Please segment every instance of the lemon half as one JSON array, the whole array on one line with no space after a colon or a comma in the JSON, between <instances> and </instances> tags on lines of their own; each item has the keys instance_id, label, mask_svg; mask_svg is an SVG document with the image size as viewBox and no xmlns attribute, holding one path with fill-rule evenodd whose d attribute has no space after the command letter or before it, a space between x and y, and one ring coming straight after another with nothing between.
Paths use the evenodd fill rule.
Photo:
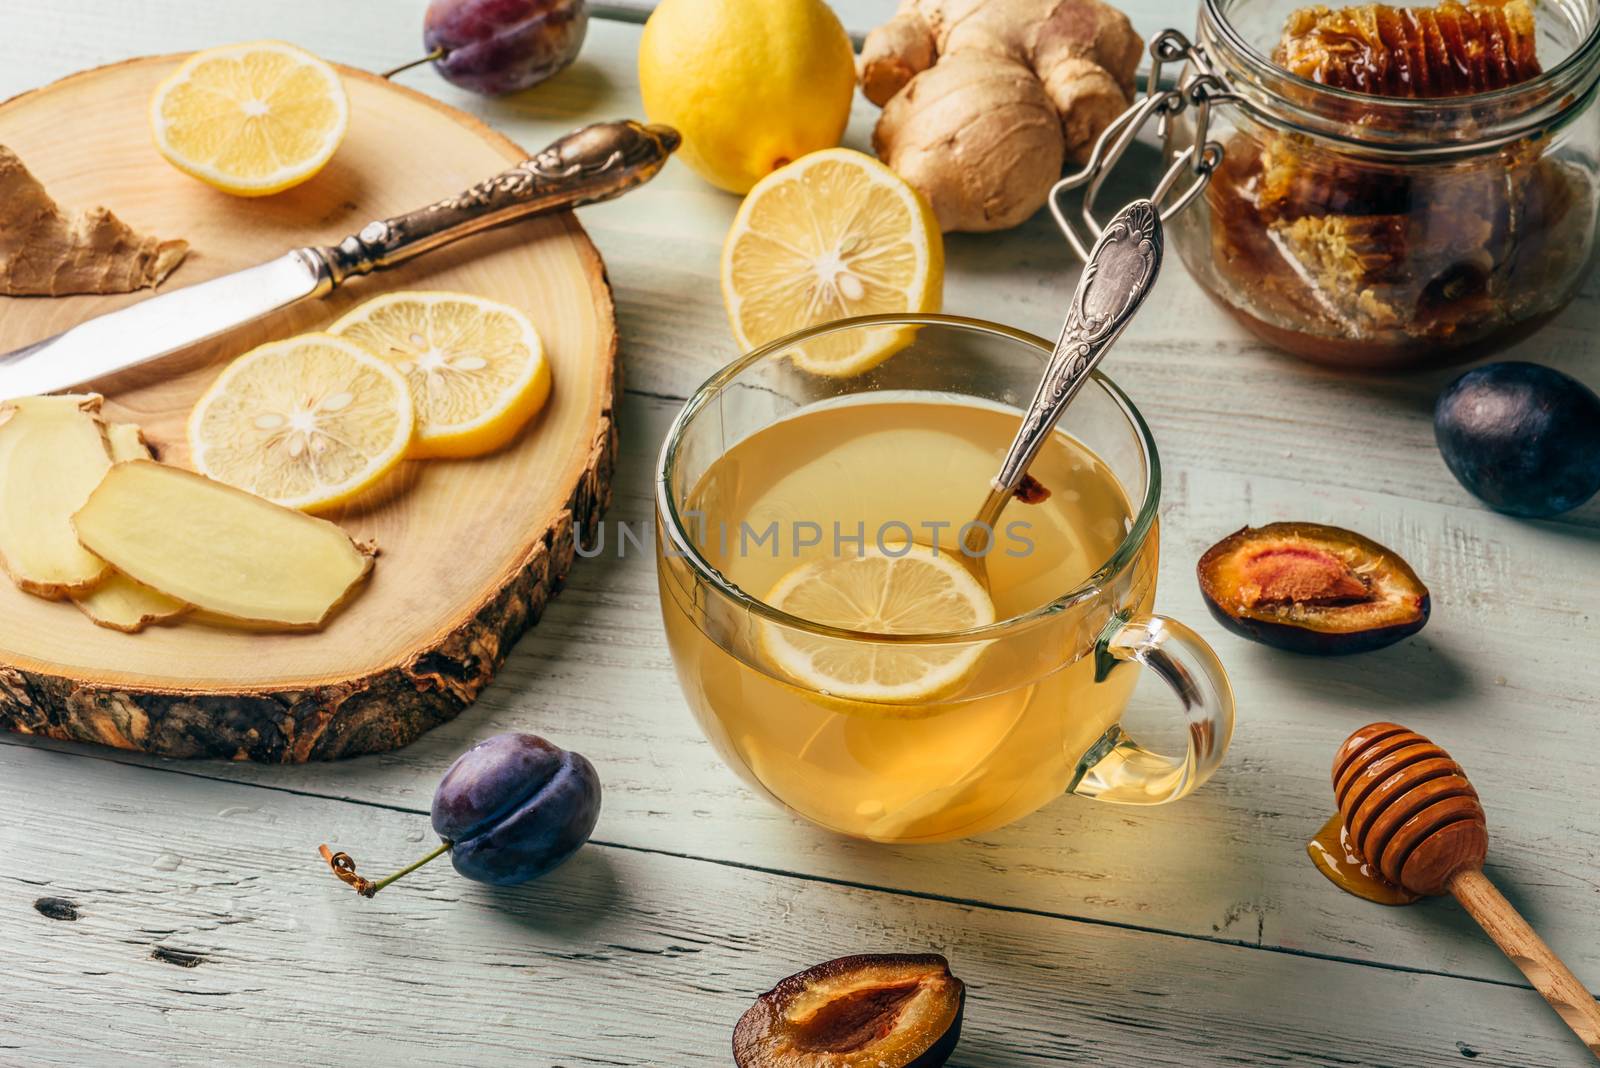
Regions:
<instances>
[{"instance_id":1,"label":"lemon half","mask_svg":"<svg viewBox=\"0 0 1600 1068\"><path fill-rule=\"evenodd\" d=\"M290 507L313 511L340 504L377 482L403 459L415 428L413 405L405 379L391 366L350 341L325 334L308 334L256 347L231 363L193 409L187 429L192 458L196 471Z\"/></svg>"},{"instance_id":2,"label":"lemon half","mask_svg":"<svg viewBox=\"0 0 1600 1068\"><path fill-rule=\"evenodd\" d=\"M943 278L943 239L932 210L916 190L879 161L851 149L832 149L808 155L761 180L744 200L725 241L722 262L723 295L735 337L744 349L753 349L799 329L850 316L885 313L938 311L941 302ZM910 335L902 328L844 332L813 338L789 353L796 365L817 374L846 377L872 368L903 346Z\"/></svg>"},{"instance_id":3,"label":"lemon half","mask_svg":"<svg viewBox=\"0 0 1600 1068\"><path fill-rule=\"evenodd\" d=\"M511 306L463 293L410 291L383 295L356 307L330 327L330 333L347 338L389 363L406 379L416 407L417 430L408 454L413 458L477 456L507 445L546 403L551 390L551 370L538 333L526 316Z\"/></svg>"},{"instance_id":4,"label":"lemon half","mask_svg":"<svg viewBox=\"0 0 1600 1068\"><path fill-rule=\"evenodd\" d=\"M996 619L992 599L951 550L937 550L914 543L868 549L860 554L805 562L782 577L764 599L769 605L793 616L837 628L883 634L928 634L959 631L990 624ZM984 650L985 642L922 645L877 643L821 636L763 621L760 642L767 659L798 683L825 696L855 701L913 704L945 697L966 679Z\"/></svg>"},{"instance_id":5,"label":"lemon half","mask_svg":"<svg viewBox=\"0 0 1600 1068\"><path fill-rule=\"evenodd\" d=\"M158 151L177 168L225 192L242 196L267 196L303 182L322 169L342 141L348 125L349 103L338 74L329 64L294 46L276 41L259 41L201 51L192 56L157 87L150 105L150 120Z\"/></svg>"}]
</instances>

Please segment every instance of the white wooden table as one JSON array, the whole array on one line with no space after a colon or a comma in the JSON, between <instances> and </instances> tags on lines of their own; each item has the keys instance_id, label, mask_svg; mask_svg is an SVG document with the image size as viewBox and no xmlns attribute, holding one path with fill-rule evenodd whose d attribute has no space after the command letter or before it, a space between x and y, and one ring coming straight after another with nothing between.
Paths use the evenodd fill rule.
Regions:
<instances>
[{"instance_id":1,"label":"white wooden table","mask_svg":"<svg viewBox=\"0 0 1600 1068\"><path fill-rule=\"evenodd\" d=\"M841 840L793 820L745 790L700 737L678 692L662 637L649 558L580 561L567 588L476 707L400 753L301 769L168 761L0 735L0 1065L395 1063L678 1066L727 1064L730 1028L753 996L796 969L846 952L942 951L971 989L959 1068L1072 1064L1570 1065L1588 1056L1458 908L1445 901L1389 911L1337 893L1304 860L1303 842L1331 809L1327 764L1346 731L1374 718L1396 718L1436 738L1468 768L1491 818L1490 874L1591 986L1600 985L1599 687L1600 504L1550 522L1520 522L1485 511L1451 480L1432 443L1430 404L1449 372L1393 380L1343 377L1280 358L1225 322L1175 263L1109 366L1154 426L1167 470L1160 608L1196 625L1219 649L1239 694L1240 729L1224 770L1184 804L1144 811L1066 799L1006 830L955 845L895 849ZM668 421L690 390L735 353L714 283L719 246L737 204L675 163L647 190L582 213L615 282L628 388L613 518L637 524L650 516L649 472ZM1200 551L1233 528L1283 518L1349 525L1403 552L1433 589L1435 617L1417 639L1353 660L1296 659L1228 636L1205 616L1191 570ZM428 799L441 770L474 739L511 729L541 733L594 759L608 791L594 843L545 881L506 892L467 883L441 862L370 902L337 885L313 854L321 840L349 847L372 873L426 848ZM0 98L109 60L259 37L291 39L333 60L378 70L417 53L422 0L124 0L5 0L0 5ZM495 102L454 90L423 68L403 77L533 147L586 120L637 115L637 15L595 19L579 63L543 88ZM1052 334L1077 273L1064 244L1043 219L1004 237L951 236L946 309ZM1516 352L1600 384L1600 292L1586 297ZM891 0L837 4L854 33L875 24ZM1168 695L1141 682L1134 715L1160 722ZM1162 0L1139 0L1134 14L1146 33L1175 18ZM75 903L76 921L47 918L33 903L49 896ZM848 142L864 147L875 109L860 104Z\"/></svg>"}]
</instances>

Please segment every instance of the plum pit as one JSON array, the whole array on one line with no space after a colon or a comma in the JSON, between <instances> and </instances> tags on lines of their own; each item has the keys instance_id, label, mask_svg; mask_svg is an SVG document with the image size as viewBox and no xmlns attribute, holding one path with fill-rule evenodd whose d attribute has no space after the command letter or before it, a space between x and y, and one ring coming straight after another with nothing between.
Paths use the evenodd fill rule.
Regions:
<instances>
[{"instance_id":1,"label":"plum pit","mask_svg":"<svg viewBox=\"0 0 1600 1068\"><path fill-rule=\"evenodd\" d=\"M1310 546L1270 544L1264 548L1248 553L1240 566L1246 582L1240 588L1240 596L1252 605L1264 603L1297 603L1320 606L1348 605L1371 599L1369 587L1342 559L1330 552Z\"/></svg>"},{"instance_id":2,"label":"plum pit","mask_svg":"<svg viewBox=\"0 0 1600 1068\"><path fill-rule=\"evenodd\" d=\"M857 989L831 1000L806 1019L792 1022L796 1047L815 1052L853 1052L890 1037L906 1004L921 988L920 982L912 981L895 985Z\"/></svg>"}]
</instances>

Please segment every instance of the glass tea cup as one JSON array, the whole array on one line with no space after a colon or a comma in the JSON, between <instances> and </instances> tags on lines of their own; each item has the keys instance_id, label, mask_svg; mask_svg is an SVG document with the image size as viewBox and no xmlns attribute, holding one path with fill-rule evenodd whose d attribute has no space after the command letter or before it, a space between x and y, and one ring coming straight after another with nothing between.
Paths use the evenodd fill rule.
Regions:
<instances>
[{"instance_id":1,"label":"glass tea cup","mask_svg":"<svg viewBox=\"0 0 1600 1068\"><path fill-rule=\"evenodd\" d=\"M803 818L840 833L881 842L933 842L978 834L1025 816L1064 792L1118 803L1159 805L1185 796L1216 771L1231 738L1234 716L1232 690L1212 649L1187 626L1152 612L1157 574L1160 467L1149 429L1124 393L1098 372L1071 404L1059 430L1055 525L1068 528L1060 544L1081 554L1081 576L1048 588L1050 537L1027 538L1039 559L1017 564L992 530L984 575L1001 609L1006 586L1034 582L1031 592L991 623L929 634L852 630L783 611L761 599L775 589L770 578L819 556L870 553L897 559L920 539L958 559L959 527L934 526L881 510L882 500L915 501L920 465L946 463L929 483L955 516L975 513L1053 347L1038 337L991 323L934 314L843 319L793 335L744 356L713 376L688 401L666 437L657 472L657 568L665 630L681 686L697 720L724 760L746 780ZM800 671L773 650L798 648L825 662L899 663L908 658L965 666L948 685L916 698L851 694ZM1176 692L1187 730L1187 751L1175 758L1140 747L1119 725L1138 674L1128 663L1148 665ZM876 345L893 355L863 374L835 378L799 371L790 357L812 346L833 350ZM714 514L754 498L794 510L788 538L745 524L746 514ZM841 537L836 515L863 510L897 519ZM835 433L849 436L853 469L829 454ZM1001 523L1040 513L1014 502ZM892 473L873 483L873 455ZM968 457L958 478L945 454Z\"/></svg>"}]
</instances>

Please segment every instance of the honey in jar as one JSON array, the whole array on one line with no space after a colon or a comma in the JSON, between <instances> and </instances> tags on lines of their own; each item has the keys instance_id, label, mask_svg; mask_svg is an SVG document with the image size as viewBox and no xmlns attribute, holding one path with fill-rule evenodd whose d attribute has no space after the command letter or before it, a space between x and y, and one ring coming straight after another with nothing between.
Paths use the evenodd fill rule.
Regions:
<instances>
[{"instance_id":1,"label":"honey in jar","mask_svg":"<svg viewBox=\"0 0 1600 1068\"><path fill-rule=\"evenodd\" d=\"M1209 0L1201 22L1202 45L1239 95L1235 106L1219 112L1225 155L1197 209L1174 219L1174 242L1198 281L1225 309L1279 347L1323 363L1382 368L1467 357L1505 345L1540 325L1569 301L1582 280L1595 233L1597 117L1591 104L1600 67L1600 40L1593 31L1569 60L1543 72L1537 19L1529 0L1448 0L1435 7L1310 7L1289 15L1269 53L1249 46L1229 17L1253 5ZM1169 128L1169 151L1181 150L1186 134L1179 120ZM1578 95L1557 95L1562 87L1583 89Z\"/></svg>"}]
</instances>

